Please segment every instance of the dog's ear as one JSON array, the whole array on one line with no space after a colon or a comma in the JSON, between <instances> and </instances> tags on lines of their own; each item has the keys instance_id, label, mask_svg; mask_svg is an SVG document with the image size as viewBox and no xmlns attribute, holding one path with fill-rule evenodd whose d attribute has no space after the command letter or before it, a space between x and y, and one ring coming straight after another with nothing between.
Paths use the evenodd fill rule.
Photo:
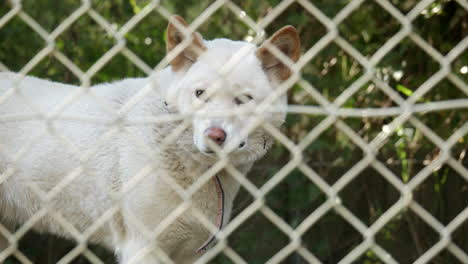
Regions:
<instances>
[{"instance_id":1,"label":"dog's ear","mask_svg":"<svg viewBox=\"0 0 468 264\"><path fill-rule=\"evenodd\" d=\"M174 71L177 71L193 64L197 59L200 54L206 50L206 48L203 42L201 35L197 32L187 35L183 31L189 26L182 17L175 15L170 18L170 21L167 30L166 42L167 52L169 52L176 48L178 45L184 41L186 37L191 38L190 42L186 48L182 51L174 58L172 59L170 63Z\"/></svg>"},{"instance_id":2,"label":"dog's ear","mask_svg":"<svg viewBox=\"0 0 468 264\"><path fill-rule=\"evenodd\" d=\"M274 55L268 47L274 46L286 56L294 62L298 60L300 56L300 41L299 36L296 30L293 26L285 26L273 34L273 36L269 39L257 50L256 54L261 62L263 69L268 73L269 77L281 82L287 80L291 74L290 68Z\"/></svg>"}]
</instances>

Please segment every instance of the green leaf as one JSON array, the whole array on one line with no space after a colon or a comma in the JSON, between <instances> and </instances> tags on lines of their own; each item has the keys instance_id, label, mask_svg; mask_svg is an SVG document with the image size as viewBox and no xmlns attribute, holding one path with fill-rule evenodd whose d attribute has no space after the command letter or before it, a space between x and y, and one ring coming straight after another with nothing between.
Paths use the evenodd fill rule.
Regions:
<instances>
[{"instance_id":1,"label":"green leaf","mask_svg":"<svg viewBox=\"0 0 468 264\"><path fill-rule=\"evenodd\" d=\"M137 0L131 0L129 1L132 7L134 13L136 14L140 12L141 10L141 8L136 1Z\"/></svg>"},{"instance_id":2,"label":"green leaf","mask_svg":"<svg viewBox=\"0 0 468 264\"><path fill-rule=\"evenodd\" d=\"M413 93L414 92L410 89L400 84L399 83L396 87L397 90L401 92L407 96L411 96Z\"/></svg>"}]
</instances>

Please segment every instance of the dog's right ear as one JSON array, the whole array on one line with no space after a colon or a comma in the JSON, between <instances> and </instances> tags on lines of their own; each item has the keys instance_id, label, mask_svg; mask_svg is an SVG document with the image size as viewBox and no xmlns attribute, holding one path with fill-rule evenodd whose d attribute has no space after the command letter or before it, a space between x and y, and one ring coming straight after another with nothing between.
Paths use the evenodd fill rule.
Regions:
<instances>
[{"instance_id":1,"label":"dog's right ear","mask_svg":"<svg viewBox=\"0 0 468 264\"><path fill-rule=\"evenodd\" d=\"M263 69L266 71L270 78L280 82L284 81L290 77L292 73L289 67L273 54L269 48L273 46L284 55L288 57L293 62L297 62L300 56L300 39L298 33L294 27L290 26L285 26L279 30L259 48L256 53L257 56L261 62Z\"/></svg>"},{"instance_id":2,"label":"dog's right ear","mask_svg":"<svg viewBox=\"0 0 468 264\"><path fill-rule=\"evenodd\" d=\"M175 15L170 18L170 21L167 30L166 42L167 52L169 52L176 48L181 43L188 37L192 40L185 49L178 54L170 63L174 71L178 71L187 67L193 64L197 60L198 56L206 50L206 48L203 42L203 39L199 33L197 32L187 35L183 33L184 29L187 29L189 25L185 21L182 17Z\"/></svg>"}]
</instances>

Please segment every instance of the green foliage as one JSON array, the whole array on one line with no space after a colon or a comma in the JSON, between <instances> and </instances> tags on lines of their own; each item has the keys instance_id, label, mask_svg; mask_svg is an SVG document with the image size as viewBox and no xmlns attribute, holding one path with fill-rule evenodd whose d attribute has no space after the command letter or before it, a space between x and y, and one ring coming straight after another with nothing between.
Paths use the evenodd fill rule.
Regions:
<instances>
[{"instance_id":1,"label":"green foliage","mask_svg":"<svg viewBox=\"0 0 468 264\"><path fill-rule=\"evenodd\" d=\"M327 200L327 196L309 176L316 174L329 184L334 184L364 157L363 151L345 134L332 125L305 147L303 153L303 167L292 170L265 198L266 204L280 217L294 228L299 226ZM409 97L442 66L409 38L404 38L376 65L375 75L403 98ZM416 128L407 122L392 133L376 156L401 182L407 183L442 152ZM366 73L364 67L337 44L330 43L302 68L302 77L332 103L348 87ZM375 1L364 2L338 26L339 35L367 58L371 57L403 27ZM468 205L468 182L449 166L444 165L436 170L414 191L414 199L446 226ZM374 169L366 168L339 193L343 205L367 225L371 225L400 198L400 192ZM413 22L414 31L443 55L448 54L468 33L468 22L466 12L456 1L437 0L421 13ZM401 212L379 231L375 240L400 263L411 263L436 242L438 235L417 216L409 210ZM56 38L55 47L83 71L89 70L117 41L86 13ZM362 241L362 236L338 213L331 210L306 230L301 243L324 263L336 263ZM233 233L228 244L249 263L264 263L291 241L287 236L259 212L251 217ZM13 71L19 71L48 44L17 16L0 29L0 62ZM165 55L164 34L168 21L154 10L125 35L126 47L151 67L156 67ZM266 28L268 35L286 24L292 24L299 30L304 54L328 33L326 27L298 3L294 3ZM81 0L23 0L23 10L50 33L81 5ZM23 252L36 263L55 263L75 245L57 238L29 233L19 244ZM256 35L226 7L222 7L197 29L208 39L222 37L239 40ZM150 0L126 0L104 1L92 0L92 7L117 30L148 4ZM468 111L464 109L433 112L414 115L443 139L447 139L468 120ZM259 188L290 161L290 152L278 143L264 159L256 164L248 178ZM371 80L343 103L344 108L374 108L398 106ZM119 53L92 77L92 83L108 82L128 77L144 76L144 72ZM51 55L45 57L30 71L31 75L67 83L79 84L79 79ZM312 129L324 121L325 116L289 114L283 131L296 143L306 138ZM396 117L348 118L342 120L367 142L372 141ZM182 15L190 22L197 18L213 1L209 0L192 1L172 0L161 3L170 12ZM443 79L417 102L431 102L468 97L447 79ZM277 0L233 0L255 21L261 20L281 1ZM288 92L290 104L319 105L299 83ZM319 0L311 2L331 18L339 13L349 0ZM466 137L458 139L451 151L452 156L464 166L468 167ZM466 222L452 234L455 244L468 253L468 226ZM454 74L466 83L468 78L460 69L468 65L468 53L464 52L450 65ZM235 216L254 200L246 190L241 190L234 209ZM404 14L417 4L418 0L391 0L392 4ZM356 263L384 263L373 251L367 250ZM444 251L434 259L433 263L457 263L450 254ZM113 257L102 249L93 247L93 251L107 263L113 263ZM299 254L293 253L284 261L288 263L306 263ZM0 16L11 10L7 1L1 1ZM212 263L232 263L226 256L220 255ZM89 263L84 257L78 257L73 264ZM11 257L6 264L19 263Z\"/></svg>"}]
</instances>

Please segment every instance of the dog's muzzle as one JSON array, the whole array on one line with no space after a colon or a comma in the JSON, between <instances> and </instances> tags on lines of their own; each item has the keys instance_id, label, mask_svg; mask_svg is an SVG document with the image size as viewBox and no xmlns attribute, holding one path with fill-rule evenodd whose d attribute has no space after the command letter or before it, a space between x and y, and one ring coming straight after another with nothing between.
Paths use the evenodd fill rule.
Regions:
<instances>
[{"instance_id":1,"label":"dog's muzzle","mask_svg":"<svg viewBox=\"0 0 468 264\"><path fill-rule=\"evenodd\" d=\"M225 131L222 129L218 127L213 127L206 129L204 133L207 138L208 138L220 146L225 142L226 136L227 136Z\"/></svg>"},{"instance_id":2,"label":"dog's muzzle","mask_svg":"<svg viewBox=\"0 0 468 264\"><path fill-rule=\"evenodd\" d=\"M206 129L204 133L204 136L208 139L215 143L219 146L221 147L225 143L227 136L227 135L226 131L219 127L211 127L207 129ZM242 141L241 143L240 141L238 148L241 149L245 147L246 145L246 141ZM214 153L214 151L210 150L206 152L209 154Z\"/></svg>"}]
</instances>

